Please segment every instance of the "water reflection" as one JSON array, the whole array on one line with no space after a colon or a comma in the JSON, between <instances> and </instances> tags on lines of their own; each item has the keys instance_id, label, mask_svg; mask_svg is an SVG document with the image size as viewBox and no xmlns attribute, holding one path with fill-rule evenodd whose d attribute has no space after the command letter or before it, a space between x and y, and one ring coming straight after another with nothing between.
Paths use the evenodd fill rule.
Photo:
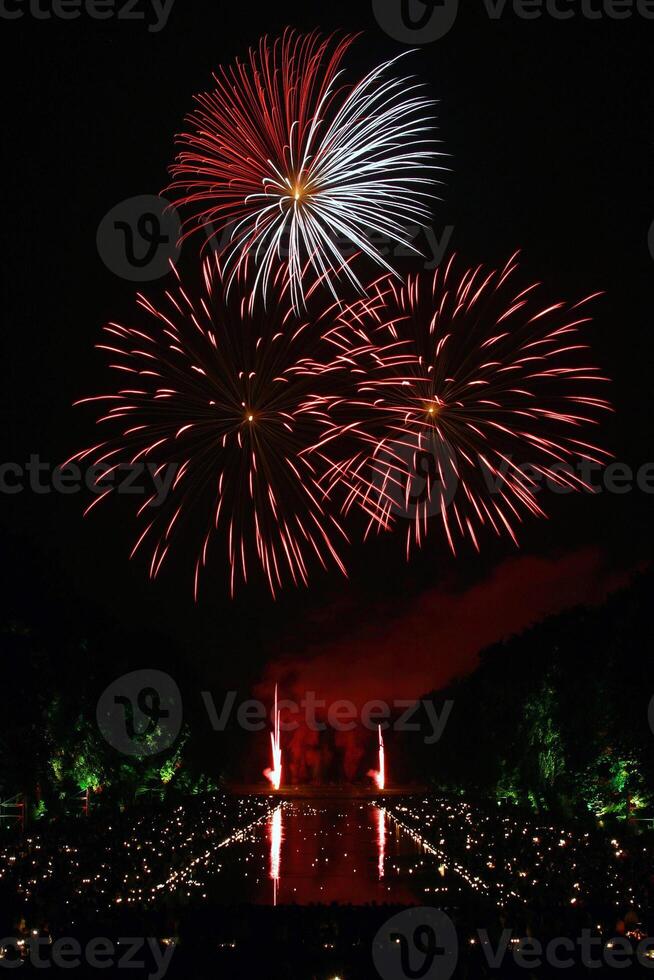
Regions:
<instances>
[{"instance_id":1,"label":"water reflection","mask_svg":"<svg viewBox=\"0 0 654 980\"><path fill-rule=\"evenodd\" d=\"M266 821L253 827L244 838L223 851L224 871L221 881L230 880L224 899L230 902L251 902L268 905L326 903L365 904L375 902L421 903L435 881L439 879L436 859L424 852L419 842L391 822L384 808L360 800L298 800L278 805Z\"/></svg>"},{"instance_id":2,"label":"water reflection","mask_svg":"<svg viewBox=\"0 0 654 980\"><path fill-rule=\"evenodd\" d=\"M376 813L377 825L378 857L378 872L380 881L384 876L384 867L386 839L386 814L384 809L376 806L374 809Z\"/></svg>"},{"instance_id":3,"label":"water reflection","mask_svg":"<svg viewBox=\"0 0 654 980\"><path fill-rule=\"evenodd\" d=\"M277 894L280 875L281 857L281 848L283 835L282 820L283 807L280 805L275 809L269 822L270 850L270 876L273 881L273 904L277 906Z\"/></svg>"}]
</instances>

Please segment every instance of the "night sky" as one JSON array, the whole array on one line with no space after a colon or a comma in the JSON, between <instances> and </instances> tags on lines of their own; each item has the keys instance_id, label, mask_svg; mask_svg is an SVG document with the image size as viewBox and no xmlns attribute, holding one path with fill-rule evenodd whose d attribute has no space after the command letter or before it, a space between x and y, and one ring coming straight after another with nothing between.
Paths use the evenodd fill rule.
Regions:
<instances>
[{"instance_id":1,"label":"night sky","mask_svg":"<svg viewBox=\"0 0 654 980\"><path fill-rule=\"evenodd\" d=\"M403 560L403 534L352 549L349 583L334 573L314 576L309 590L287 590L275 604L256 587L229 601L217 547L199 606L193 604L190 571L173 560L153 585L143 561L127 562L135 531L130 508L103 506L83 521L83 496L21 494L1 497L0 530L7 581L2 592L2 616L74 634L105 632L121 645L120 660L140 666L166 660L172 651L207 683L255 685L303 669L317 686L338 667L344 695L358 696L372 674L384 679L369 696L388 696L400 672L405 680L400 697L415 696L473 665L478 649L568 604L599 599L651 553L651 497L637 491L620 495L576 495L549 499L550 520L526 522L519 553L508 539L485 538L480 557L465 545L455 561L437 532L408 567ZM129 319L137 287L107 270L95 247L98 224L111 207L128 197L162 190L174 152L173 139L196 92L209 88L211 69L240 55L265 32L275 36L286 26L365 32L347 59L352 78L404 49L377 26L369 2L230 4L205 0L176 0L167 27L153 34L142 21L39 20L29 16L2 24L5 160L3 459L24 464L34 452L55 465L93 439L93 416L71 403L106 386L104 358L93 349L105 321ZM521 247L525 276L546 282L548 297L576 299L603 289L589 335L596 360L614 380L609 392L617 412L604 428L603 443L634 469L653 459L651 286L654 263L647 244L654 211L651 189L652 141L651 21L518 19L510 10L498 21L489 19L481 2L466 1L450 34L410 55L410 66L438 100L439 132L452 169L433 223L437 230L453 225L451 246L469 262L501 263ZM193 240L182 253L182 268L195 260ZM158 296L164 280L142 287L146 295Z\"/></svg>"}]
</instances>

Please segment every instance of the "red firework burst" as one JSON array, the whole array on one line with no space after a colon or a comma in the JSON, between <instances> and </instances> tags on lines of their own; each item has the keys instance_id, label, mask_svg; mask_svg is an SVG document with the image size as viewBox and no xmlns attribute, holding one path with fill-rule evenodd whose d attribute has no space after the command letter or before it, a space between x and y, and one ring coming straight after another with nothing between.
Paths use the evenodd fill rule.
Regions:
<instances>
[{"instance_id":1,"label":"red firework burst","mask_svg":"<svg viewBox=\"0 0 654 980\"><path fill-rule=\"evenodd\" d=\"M538 297L538 283L521 289L514 284L516 254L502 270L468 269L457 275L454 257L431 276L411 276L404 286L385 276L370 291L370 297L346 307L327 336L342 357L359 357L363 351L365 367L358 385L358 396L347 404L347 418L334 410L330 427L311 451L327 467L320 481L328 496L339 486L347 489L344 511L361 503L371 516L370 526L390 527L398 516L407 518L407 552L426 537L431 517L438 516L453 553L457 537L469 537L478 551L480 527L507 534L517 543L516 527L526 513L545 517L537 496L544 479L566 490L589 488L581 463L604 464L610 454L590 443L586 433L611 406L595 392L606 379L588 360L588 348L579 334L589 319L584 310L592 296L573 305L560 302L544 304Z\"/></svg>"},{"instance_id":2,"label":"red firework burst","mask_svg":"<svg viewBox=\"0 0 654 980\"><path fill-rule=\"evenodd\" d=\"M222 253L228 288L241 275L250 282L249 300L268 295L269 285L280 267L289 280L291 302L297 312L304 307L306 274L327 282L336 298L334 279L343 278L361 293L364 288L346 258L347 245L388 270L392 269L372 240L374 234L412 249L409 227L429 222L437 153L429 136L432 104L419 93L420 86L408 78L388 78L389 63L379 66L357 84L346 88L338 82L344 56L354 39L303 35L289 30L272 42L264 37L245 63L237 62L214 75L215 89L195 97L199 107L187 118L189 129L177 139L183 148L171 170L173 180L167 192L187 213L185 236L200 229ZM218 236L227 229L228 243L218 246Z\"/></svg>"},{"instance_id":3,"label":"red firework burst","mask_svg":"<svg viewBox=\"0 0 654 980\"><path fill-rule=\"evenodd\" d=\"M132 555L142 546L150 548L150 576L156 578L175 538L200 533L195 562L195 595L213 532L222 531L230 567L230 587L232 595L239 581L247 581L251 564L260 566L274 595L286 578L306 584L312 558L325 567L332 562L345 574L337 545L348 539L320 493L312 461L300 454L323 430L333 387L340 387L333 376L343 365L319 362L320 336L287 312L286 289L276 291L272 312L251 318L245 312L246 301L232 302L225 298L220 267L215 256L204 261L204 296L196 302L180 284L158 306L138 294L139 315L129 327L112 322L105 327L107 341L97 346L110 354L110 365L126 382L111 393L81 400L107 404L109 408L97 421L110 435L71 458L98 466L100 488L117 467L149 461L157 473L173 465L175 476L163 505L152 495L137 509L142 525ZM109 486L96 497L87 512L116 488Z\"/></svg>"}]
</instances>

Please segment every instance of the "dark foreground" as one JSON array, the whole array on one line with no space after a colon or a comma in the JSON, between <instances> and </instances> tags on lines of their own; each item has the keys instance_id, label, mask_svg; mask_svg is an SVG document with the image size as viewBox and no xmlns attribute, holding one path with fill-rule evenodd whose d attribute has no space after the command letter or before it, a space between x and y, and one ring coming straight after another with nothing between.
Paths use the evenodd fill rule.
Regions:
<instances>
[{"instance_id":1,"label":"dark foreground","mask_svg":"<svg viewBox=\"0 0 654 980\"><path fill-rule=\"evenodd\" d=\"M653 884L650 833L633 824L607 830L591 824L559 824L512 807L447 800L423 795L412 798L299 800L218 796L188 800L161 813L154 805L110 818L96 815L73 825L51 825L5 843L0 857L1 968L19 968L23 974L42 969L75 977L140 975L154 977L322 978L483 977L609 976L654 975L651 910Z\"/></svg>"}]
</instances>

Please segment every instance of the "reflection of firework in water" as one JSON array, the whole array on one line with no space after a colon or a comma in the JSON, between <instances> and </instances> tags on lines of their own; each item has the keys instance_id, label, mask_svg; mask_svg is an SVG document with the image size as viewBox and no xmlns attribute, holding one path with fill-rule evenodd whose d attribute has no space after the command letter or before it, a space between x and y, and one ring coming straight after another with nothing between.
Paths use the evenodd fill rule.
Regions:
<instances>
[{"instance_id":1,"label":"reflection of firework in water","mask_svg":"<svg viewBox=\"0 0 654 980\"><path fill-rule=\"evenodd\" d=\"M386 844L386 813L385 809L381 807L376 807L377 831L378 855L378 874L380 881L384 876L384 872Z\"/></svg>"},{"instance_id":2,"label":"reflection of firework in water","mask_svg":"<svg viewBox=\"0 0 654 980\"><path fill-rule=\"evenodd\" d=\"M281 846L283 837L282 814L282 806L280 805L274 810L270 819L270 877L273 882L273 905L277 905L278 890L281 872Z\"/></svg>"},{"instance_id":3,"label":"reflection of firework in water","mask_svg":"<svg viewBox=\"0 0 654 980\"><path fill-rule=\"evenodd\" d=\"M412 247L408 225L425 224L431 218L428 204L434 180L427 175L438 155L428 137L431 106L411 79L386 77L392 62L381 65L353 87L337 85L343 59L354 38L322 38L316 33L305 36L290 30L272 43L264 37L245 63L238 62L214 75L215 89L196 97L198 106L188 119L189 130L178 138L183 148L172 169L173 181L167 192L190 214L185 234L204 228L214 240L223 230L232 229L223 257L230 281L254 267L250 303L260 294L266 297L273 274L281 267L290 281L292 304L297 310L304 304L304 276L310 267L317 277L324 277L336 296L333 279L342 277L360 291L362 285L346 261L344 242L386 269L391 269L370 235Z\"/></svg>"},{"instance_id":4,"label":"reflection of firework in water","mask_svg":"<svg viewBox=\"0 0 654 980\"><path fill-rule=\"evenodd\" d=\"M525 512L545 517L536 495L544 479L565 490L590 489L582 464L604 464L609 454L590 443L586 432L611 405L595 393L605 378L587 361L587 346L580 338L580 328L589 321L584 308L590 297L572 306L561 302L544 305L537 299L537 286L514 287L515 255L500 272L477 267L456 275L453 258L432 276L414 276L398 287L390 276L381 279L367 298L347 307L328 336L343 356L359 348L371 352L353 407L349 403L347 416L332 415L332 425L311 453L337 457L321 479L328 494L339 484L348 490L345 510L363 501L371 517L371 525L388 526L396 515L407 518L407 553L412 543L420 545L428 530L429 518L438 514L453 553L457 536L469 537L476 549L480 527L508 533L516 542L516 527Z\"/></svg>"},{"instance_id":5,"label":"reflection of firework in water","mask_svg":"<svg viewBox=\"0 0 654 980\"><path fill-rule=\"evenodd\" d=\"M107 405L98 423L111 434L72 458L111 468L150 461L159 471L174 466L176 475L162 505L153 494L137 510L142 524L132 555L142 546L150 549L150 576L156 578L174 540L195 542L195 593L213 533L219 530L226 543L232 595L239 581L246 581L252 564L262 569L273 595L288 577L295 583L306 583L312 559L324 567L333 562L345 573L336 545L346 538L338 522L327 512L311 462L298 453L315 439L324 423L322 405L332 392L331 369L315 360L321 342L306 321L298 321L285 312L284 292L276 294L270 313L249 318L240 303L225 301L219 266L214 256L204 263L205 296L193 300L181 285L157 306L139 295L141 313L130 327L112 323L106 327L107 341L99 346L110 354L110 364L123 382L112 393L83 400ZM109 486L90 507L112 492Z\"/></svg>"}]
</instances>

